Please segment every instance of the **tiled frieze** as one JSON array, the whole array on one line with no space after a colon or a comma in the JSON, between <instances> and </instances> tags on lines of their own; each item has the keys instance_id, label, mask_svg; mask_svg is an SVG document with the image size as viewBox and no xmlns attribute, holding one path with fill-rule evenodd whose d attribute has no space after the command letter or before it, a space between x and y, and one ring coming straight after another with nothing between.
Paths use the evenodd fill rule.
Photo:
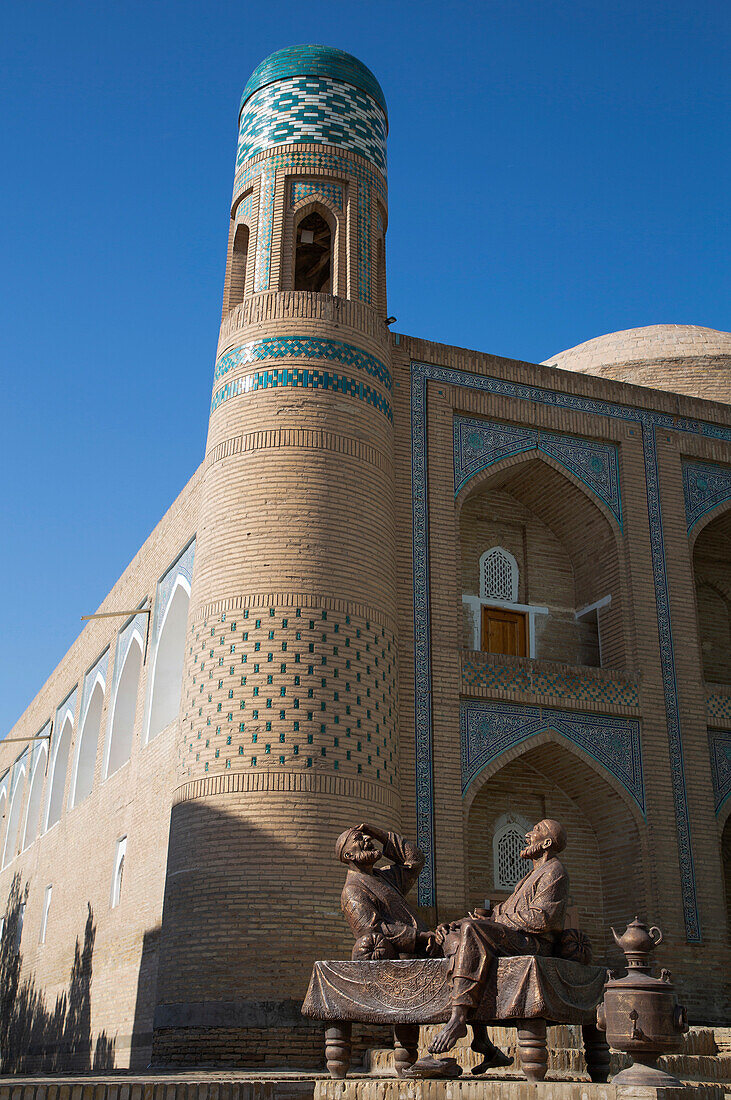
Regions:
<instances>
[{"instance_id":1,"label":"tiled frieze","mask_svg":"<svg viewBox=\"0 0 731 1100\"><path fill-rule=\"evenodd\" d=\"M419 883L420 904L432 905L435 898L432 747L430 605L429 598L429 540L427 516L426 387L430 380L547 406L632 422L641 426L654 591L657 615L661 665L685 929L688 942L699 942L701 938L686 786L684 758L662 520L656 434L661 429L731 442L731 429L718 424L617 404L603 400L412 360L411 369L412 492L414 609L417 835L428 861Z\"/></svg>"},{"instance_id":2,"label":"tiled frieze","mask_svg":"<svg viewBox=\"0 0 731 1100\"><path fill-rule=\"evenodd\" d=\"M463 692L468 695L470 687L546 696L574 701L584 704L609 704L626 707L637 707L639 703L637 686L631 681L564 671L552 671L535 667L527 663L509 665L491 662L481 655L470 658L464 657L462 665L462 678Z\"/></svg>"},{"instance_id":3,"label":"tiled frieze","mask_svg":"<svg viewBox=\"0 0 731 1100\"><path fill-rule=\"evenodd\" d=\"M187 668L180 770L184 780L222 771L262 768L310 769L361 778L392 786L397 782L396 647L393 632L367 618L334 610L273 604L240 608L205 617L192 625L186 654Z\"/></svg>"},{"instance_id":4,"label":"tiled frieze","mask_svg":"<svg viewBox=\"0 0 731 1100\"><path fill-rule=\"evenodd\" d=\"M103 689L105 689L109 662L109 650L108 646L91 668L85 675L83 684L79 722L79 729L83 728L84 721L94 687L99 678Z\"/></svg>"},{"instance_id":5,"label":"tiled frieze","mask_svg":"<svg viewBox=\"0 0 731 1100\"><path fill-rule=\"evenodd\" d=\"M328 360L361 370L379 380L388 390L392 390L392 376L387 367L375 357L355 346L341 341L304 336L266 338L240 346L222 355L217 361L214 373L214 382L231 370L254 362L291 357Z\"/></svg>"},{"instance_id":6,"label":"tiled frieze","mask_svg":"<svg viewBox=\"0 0 731 1100\"><path fill-rule=\"evenodd\" d=\"M615 445L532 428L457 416L454 420L453 435L455 496L478 473L506 457L532 450L537 450L551 457L585 484L610 510L621 527L622 515L618 455L618 451Z\"/></svg>"},{"instance_id":7,"label":"tiled frieze","mask_svg":"<svg viewBox=\"0 0 731 1100\"><path fill-rule=\"evenodd\" d=\"M700 519L710 511L726 501L731 500L731 468L715 464L689 461L684 461L682 465L683 481L687 527L689 533Z\"/></svg>"},{"instance_id":8,"label":"tiled frieze","mask_svg":"<svg viewBox=\"0 0 731 1100\"><path fill-rule=\"evenodd\" d=\"M393 409L389 402L378 392L359 380L321 370L302 368L285 368L254 373L226 384L214 394L211 406L211 413L224 402L240 395L263 389L289 387L328 390L359 399L374 407L386 417L389 422L393 423Z\"/></svg>"},{"instance_id":9,"label":"tiled frieze","mask_svg":"<svg viewBox=\"0 0 731 1100\"><path fill-rule=\"evenodd\" d=\"M240 119L237 165L273 147L297 143L330 145L355 152L371 162L386 175L386 144L387 124L383 111L369 95L352 85L325 77L293 76L259 89L247 101Z\"/></svg>"},{"instance_id":10,"label":"tiled frieze","mask_svg":"<svg viewBox=\"0 0 731 1100\"><path fill-rule=\"evenodd\" d=\"M336 209L342 210L342 188L336 184L330 184L316 180L309 181L293 181L291 188L291 205L295 206L306 199L323 199Z\"/></svg>"},{"instance_id":11,"label":"tiled frieze","mask_svg":"<svg viewBox=\"0 0 731 1100\"><path fill-rule=\"evenodd\" d=\"M731 794L731 729L729 730L708 730L712 780L716 813L720 812L723 805Z\"/></svg>"},{"instance_id":12,"label":"tiled frieze","mask_svg":"<svg viewBox=\"0 0 731 1100\"><path fill-rule=\"evenodd\" d=\"M531 737L546 731L557 733L584 750L621 783L644 813L645 805L639 720L596 714L580 714L575 712L494 702L461 701L460 710L460 726L463 793L477 775L509 749Z\"/></svg>"}]
</instances>

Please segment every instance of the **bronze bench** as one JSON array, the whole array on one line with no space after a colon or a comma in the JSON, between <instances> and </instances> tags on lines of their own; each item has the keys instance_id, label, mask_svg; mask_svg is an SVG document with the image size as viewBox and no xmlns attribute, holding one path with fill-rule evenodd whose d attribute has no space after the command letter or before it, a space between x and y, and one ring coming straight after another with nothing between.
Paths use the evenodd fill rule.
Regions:
<instances>
[{"instance_id":1,"label":"bronze bench","mask_svg":"<svg viewBox=\"0 0 731 1100\"><path fill-rule=\"evenodd\" d=\"M350 961L321 961L314 964L310 984L301 1010L305 1016L325 1022L325 1051L328 1070L333 1078L345 1078L350 1065L352 1022L392 1025L393 1029L395 1066L399 1075L418 1059L419 1026L446 1022L450 1014L448 967L447 959L414 959L408 960ZM521 1068L529 1080L544 1080L548 1062L546 1024L577 1024L581 1025L587 1069L592 1082L606 1082L609 1070L609 1050L604 1036L596 1027L596 1005L601 1001L607 970L553 957L516 956L498 959L494 975L487 987L475 1019L483 1023L516 1027Z\"/></svg>"}]
</instances>

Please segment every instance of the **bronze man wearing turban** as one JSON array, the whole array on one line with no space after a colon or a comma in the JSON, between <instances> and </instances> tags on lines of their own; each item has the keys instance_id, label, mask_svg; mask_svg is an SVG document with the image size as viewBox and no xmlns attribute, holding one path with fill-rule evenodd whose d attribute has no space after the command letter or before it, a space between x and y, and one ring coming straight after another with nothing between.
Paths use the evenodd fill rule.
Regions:
<instances>
[{"instance_id":1,"label":"bronze man wearing turban","mask_svg":"<svg viewBox=\"0 0 731 1100\"><path fill-rule=\"evenodd\" d=\"M424 864L424 856L417 846L394 832L386 832L366 823L343 831L336 843L336 856L349 868L341 897L341 907L356 940L352 955L353 959L372 959L442 955L434 933L426 930L408 905L405 896L416 882ZM389 866L380 869L374 865L383 857L391 861ZM375 841L382 846L382 850L377 847Z\"/></svg>"}]
</instances>

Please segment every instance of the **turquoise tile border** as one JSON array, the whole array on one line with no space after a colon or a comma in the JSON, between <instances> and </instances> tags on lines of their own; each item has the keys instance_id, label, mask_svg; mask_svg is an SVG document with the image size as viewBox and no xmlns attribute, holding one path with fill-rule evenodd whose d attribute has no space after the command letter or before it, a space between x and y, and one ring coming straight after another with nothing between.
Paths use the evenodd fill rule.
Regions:
<instances>
[{"instance_id":1,"label":"turquoise tile border","mask_svg":"<svg viewBox=\"0 0 731 1100\"><path fill-rule=\"evenodd\" d=\"M234 368L254 362L290 357L312 358L330 360L359 369L376 378L390 391L392 387L392 376L387 367L378 359L354 345L340 341L302 336L273 337L251 342L226 353L217 360L214 375L214 382Z\"/></svg>"},{"instance_id":2,"label":"turquoise tile border","mask_svg":"<svg viewBox=\"0 0 731 1100\"><path fill-rule=\"evenodd\" d=\"M330 390L360 399L375 408L384 415L389 422L393 424L393 409L389 402L379 393L361 381L327 371L307 368L285 368L254 373L228 383L214 394L211 406L211 414L224 402L234 397L263 389L288 387Z\"/></svg>"}]
</instances>

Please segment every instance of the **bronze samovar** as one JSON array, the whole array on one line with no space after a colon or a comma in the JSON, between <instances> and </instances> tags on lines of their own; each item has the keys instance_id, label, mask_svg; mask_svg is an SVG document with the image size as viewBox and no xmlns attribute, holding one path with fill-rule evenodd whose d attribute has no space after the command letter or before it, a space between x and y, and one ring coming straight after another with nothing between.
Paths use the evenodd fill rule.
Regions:
<instances>
[{"instance_id":1,"label":"bronze samovar","mask_svg":"<svg viewBox=\"0 0 731 1100\"><path fill-rule=\"evenodd\" d=\"M634 1063L613 1078L613 1084L680 1085L677 1079L657 1067L657 1059L662 1054L678 1050L681 1045L681 1035L688 1030L685 1008L678 1004L669 971L662 969L660 979L652 975L649 954L663 940L660 928L647 926L636 917L620 938L612 927L613 938L623 951L627 961L627 975L618 979L611 978L604 987L604 1002L597 1007L597 1027L604 1032L610 1047L631 1054Z\"/></svg>"}]
</instances>

